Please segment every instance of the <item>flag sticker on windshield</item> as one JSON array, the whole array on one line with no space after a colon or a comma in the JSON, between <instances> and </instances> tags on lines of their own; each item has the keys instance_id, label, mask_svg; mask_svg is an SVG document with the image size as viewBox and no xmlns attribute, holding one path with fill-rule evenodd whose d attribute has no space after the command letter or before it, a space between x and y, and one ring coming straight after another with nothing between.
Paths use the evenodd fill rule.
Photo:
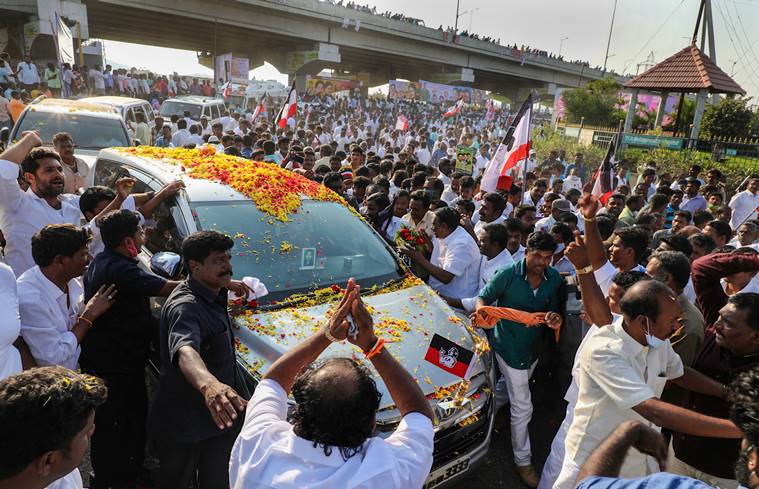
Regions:
<instances>
[{"instance_id":1,"label":"flag sticker on windshield","mask_svg":"<svg viewBox=\"0 0 759 489\"><path fill-rule=\"evenodd\" d=\"M443 337L437 334L434 334L425 356L425 360L454 375L463 378L468 378L468 375L476 363L476 360L474 352L463 347L454 342Z\"/></svg>"}]
</instances>

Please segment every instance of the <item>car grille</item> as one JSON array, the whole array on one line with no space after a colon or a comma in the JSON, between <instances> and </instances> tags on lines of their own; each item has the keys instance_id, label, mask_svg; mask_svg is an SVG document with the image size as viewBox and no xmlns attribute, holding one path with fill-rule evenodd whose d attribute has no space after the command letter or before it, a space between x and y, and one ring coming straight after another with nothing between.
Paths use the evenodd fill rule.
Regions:
<instances>
[{"instance_id":1,"label":"car grille","mask_svg":"<svg viewBox=\"0 0 759 489\"><path fill-rule=\"evenodd\" d=\"M433 463L432 469L439 467L457 458L483 443L487 438L490 420L489 412L491 407L492 398L486 402L481 411L479 419L475 422L465 427L461 427L457 424L440 431L436 435L434 440Z\"/></svg>"}]
</instances>

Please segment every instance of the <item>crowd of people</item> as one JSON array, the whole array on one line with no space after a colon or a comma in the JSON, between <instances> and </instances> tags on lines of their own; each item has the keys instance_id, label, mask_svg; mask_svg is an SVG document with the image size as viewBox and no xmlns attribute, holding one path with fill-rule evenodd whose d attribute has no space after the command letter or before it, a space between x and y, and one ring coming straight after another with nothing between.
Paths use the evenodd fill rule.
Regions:
<instances>
[{"instance_id":1,"label":"crowd of people","mask_svg":"<svg viewBox=\"0 0 759 489\"><path fill-rule=\"evenodd\" d=\"M505 134L510 116L469 107L451 119L429 104L352 98L314 106L279 125L246 112L226 114L218 123L176 116L169 120L139 121L143 144L204 149L276 165L321 184L343 197L440 297L486 331L499 381L494 388L496 403L507 406L514 466L525 486L542 488L641 487L656 483L677 487L757 488L759 376L759 176L749 175L738 189L726 189L720 169L695 166L674 176L648 160L638 168L621 160L608 193L591 192L598 162L586 162L583 154L551 151L540 160L533 150L493 192L480 189L481 179ZM141 268L136 258L147 242L145 230L159 204L182 192L182 182L172 182L156 193L133 193L134 179L123 177L111 188L88 185L79 168L71 135L59 134L50 149L32 131L0 154L0 221L5 251L0 269L0 372L1 488L83 487L78 468L91 438L92 488L197 487L422 487L432 465L435 414L417 383L374 332L372 311L362 303L360 287L351 279L326 326L275 361L252 393L238 375L226 291L248 295L248 285L232 278L232 238L209 230L189 235L180 246L185 279L166 279ZM571 367L566 414L539 475L528 428L534 409L532 374L541 367L557 374L557 332L570 326L566 307L567 287L576 287L582 298L584 322L589 326ZM379 397L373 376L352 358L316 361L332 342L346 340L359 348L387 387L403 419L389 438L373 437ZM160 352L160 380L150 404L144 373L152 343ZM526 328L521 315L488 318L490 308L540 315L539 326ZM404 227L423 235L430 247L410 247L397 238ZM166 298L156 325L150 299ZM159 468L151 473L145 463L147 445ZM334 412L353 412L351 419L335 418ZM297 403L288 415L288 395Z\"/></svg>"}]
</instances>

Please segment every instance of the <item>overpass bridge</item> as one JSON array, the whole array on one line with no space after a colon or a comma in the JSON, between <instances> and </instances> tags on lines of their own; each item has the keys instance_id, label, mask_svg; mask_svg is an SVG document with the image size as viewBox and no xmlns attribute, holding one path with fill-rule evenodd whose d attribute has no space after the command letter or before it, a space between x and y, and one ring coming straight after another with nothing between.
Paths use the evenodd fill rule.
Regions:
<instances>
[{"instance_id":1,"label":"overpass bridge","mask_svg":"<svg viewBox=\"0 0 759 489\"><path fill-rule=\"evenodd\" d=\"M212 56L231 52L249 58L251 69L268 61L281 72L294 76L298 84L304 83L305 75L318 73L322 68L332 68L366 81L369 86L381 85L394 78L418 79L468 85L502 94L513 100L532 89L553 94L557 89L582 86L588 82L602 77L602 72L582 65L529 54L523 55L510 47L459 36L451 43L444 31L315 0L16 0L11 8L38 16L42 28L51 9L76 11L89 37L197 51Z\"/></svg>"}]
</instances>

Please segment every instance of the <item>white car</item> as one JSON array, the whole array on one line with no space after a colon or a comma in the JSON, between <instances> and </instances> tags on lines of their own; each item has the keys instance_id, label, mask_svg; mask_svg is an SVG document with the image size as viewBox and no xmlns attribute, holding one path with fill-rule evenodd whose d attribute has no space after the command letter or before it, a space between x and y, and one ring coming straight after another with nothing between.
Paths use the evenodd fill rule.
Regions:
<instances>
[{"instance_id":1,"label":"white car","mask_svg":"<svg viewBox=\"0 0 759 489\"><path fill-rule=\"evenodd\" d=\"M91 168L98 153L104 148L130 146L132 142L124 121L119 113L111 106L78 100L56 99L37 99L26 107L10 132L8 142L14 142L20 139L23 131L38 130L44 145L52 146L53 136L60 132L66 132L72 135L75 146L75 154Z\"/></svg>"},{"instance_id":2,"label":"white car","mask_svg":"<svg viewBox=\"0 0 759 489\"><path fill-rule=\"evenodd\" d=\"M138 113L144 114L146 123L150 126L151 130L155 125L155 115L151 104L146 100L128 97L114 96L98 96L80 99L80 101L101 104L113 107L120 113L126 124L131 136L134 137L134 128L137 122L136 117Z\"/></svg>"},{"instance_id":3,"label":"white car","mask_svg":"<svg viewBox=\"0 0 759 489\"><path fill-rule=\"evenodd\" d=\"M354 276L373 315L376 333L386 339L390 350L418 381L437 415L433 468L425 488L449 485L483 459L489 447L495 412L490 386L493 385L491 358L487 350L474 359L470 386L458 398L464 405L455 404L453 392L461 379L424 359L435 332L469 350L484 349L485 338L467 326L468 320L457 315L432 289L409 273L387 243L341 199L317 184L267 163L235 158L237 175L246 171L262 171L278 197L274 201L256 185L248 197L226 184L204 178L190 178L193 166L214 157L197 150L142 147L102 150L96 162L93 185L111 185L118 177L129 174L137 180L134 192L155 191L167 183L182 178L186 187L175 200L160 205L154 216L155 223L146 229L146 244L138 258L147 269L160 252L178 252L182 239L197 230L216 230L233 237L232 261L235 277L253 276L265 285L269 293L234 318L238 363L244 367L252 386L275 360L321 327L341 293L337 289ZM376 376L377 385L382 395L376 421L376 435L388 436L397 426L401 418L384 383ZM288 192L277 186L279 174L319 189L309 194ZM331 345L322 356L352 357L357 351L348 343ZM286 201L298 209L280 221L276 211ZM215 174L224 180L227 170L221 169Z\"/></svg>"},{"instance_id":4,"label":"white car","mask_svg":"<svg viewBox=\"0 0 759 489\"><path fill-rule=\"evenodd\" d=\"M227 109L223 99L192 95L187 96L182 96L165 100L162 104L159 113L168 124L172 115L176 115L180 118L184 118L184 112L188 111L192 120L198 123L203 115L208 119L209 126L218 121L226 115Z\"/></svg>"}]
</instances>

